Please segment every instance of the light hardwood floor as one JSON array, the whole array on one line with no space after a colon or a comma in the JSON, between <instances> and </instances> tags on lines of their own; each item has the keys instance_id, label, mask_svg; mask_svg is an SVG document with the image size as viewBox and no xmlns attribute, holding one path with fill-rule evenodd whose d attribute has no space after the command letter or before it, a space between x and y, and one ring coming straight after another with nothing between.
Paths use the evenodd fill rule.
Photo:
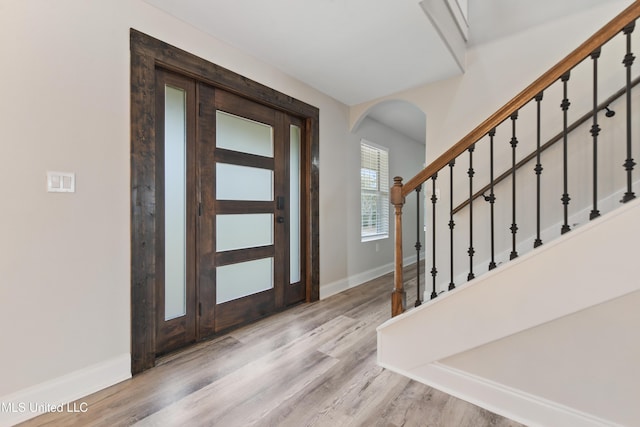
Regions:
<instances>
[{"instance_id":1,"label":"light hardwood floor","mask_svg":"<svg viewBox=\"0 0 640 427\"><path fill-rule=\"evenodd\" d=\"M126 381L79 400L87 404L87 412L78 414L46 414L21 424L25 426L290 426L439 426L446 427L519 426L519 424L431 388L376 366L376 327L390 317L392 278L390 274L313 304L303 304L259 322L161 358L155 368ZM416 290L409 290L407 304L413 305ZM415 268L407 271L405 280L415 277Z\"/></svg>"}]
</instances>

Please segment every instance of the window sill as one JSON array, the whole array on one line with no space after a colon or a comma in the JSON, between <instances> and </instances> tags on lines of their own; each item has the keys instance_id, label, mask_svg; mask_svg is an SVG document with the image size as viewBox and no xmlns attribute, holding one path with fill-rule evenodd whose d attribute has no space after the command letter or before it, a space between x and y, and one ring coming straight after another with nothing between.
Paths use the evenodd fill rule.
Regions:
<instances>
[{"instance_id":1,"label":"window sill","mask_svg":"<svg viewBox=\"0 0 640 427\"><path fill-rule=\"evenodd\" d=\"M361 243L362 243L379 240L387 239L390 236L387 234L383 234L379 235L375 235L371 236L361 237Z\"/></svg>"}]
</instances>

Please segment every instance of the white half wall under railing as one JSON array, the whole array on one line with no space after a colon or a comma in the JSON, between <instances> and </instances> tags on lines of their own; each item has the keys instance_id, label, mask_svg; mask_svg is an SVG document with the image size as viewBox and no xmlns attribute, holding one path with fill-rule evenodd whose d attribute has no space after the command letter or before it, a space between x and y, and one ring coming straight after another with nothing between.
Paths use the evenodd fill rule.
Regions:
<instances>
[{"instance_id":1,"label":"white half wall under railing","mask_svg":"<svg viewBox=\"0 0 640 427\"><path fill-rule=\"evenodd\" d=\"M388 321L378 328L378 362L382 366L530 426L591 426L640 425L640 408L637 404L640 388L640 342L638 330L640 323L640 288L638 243L640 239L640 200L635 200L595 220L456 289Z\"/></svg>"}]
</instances>

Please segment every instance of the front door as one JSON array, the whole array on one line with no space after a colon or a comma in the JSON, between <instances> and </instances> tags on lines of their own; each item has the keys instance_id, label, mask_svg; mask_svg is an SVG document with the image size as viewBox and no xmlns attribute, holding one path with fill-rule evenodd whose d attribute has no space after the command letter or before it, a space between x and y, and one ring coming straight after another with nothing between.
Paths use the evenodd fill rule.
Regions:
<instances>
[{"instance_id":1,"label":"front door","mask_svg":"<svg viewBox=\"0 0 640 427\"><path fill-rule=\"evenodd\" d=\"M304 232L303 215L304 204L301 192L303 147L301 140L303 129L301 121L285 113L216 88L158 70L158 93L163 92L164 126L157 126L166 140L162 157L164 197L163 234L164 250L160 257L164 276L159 280L156 353L162 353L216 333L266 316L305 299L303 239ZM180 117L175 131L170 114ZM175 240L169 240L171 226L177 230ZM170 137L179 141L177 149L167 142ZM178 226L173 225L175 215L181 219ZM173 195L173 187L185 190ZM184 110L179 109L180 103L184 94ZM178 267L173 272L166 269L174 264ZM178 168L178 177L168 174Z\"/></svg>"}]
</instances>

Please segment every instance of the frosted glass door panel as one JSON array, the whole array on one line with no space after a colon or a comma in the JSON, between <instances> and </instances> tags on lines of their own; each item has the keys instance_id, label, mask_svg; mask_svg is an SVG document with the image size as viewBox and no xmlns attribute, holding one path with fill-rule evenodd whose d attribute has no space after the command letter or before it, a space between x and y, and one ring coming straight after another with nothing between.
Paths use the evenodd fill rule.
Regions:
<instances>
[{"instance_id":1,"label":"frosted glass door panel","mask_svg":"<svg viewBox=\"0 0 640 427\"><path fill-rule=\"evenodd\" d=\"M273 245L273 234L273 225L274 219L273 214L226 214L216 216L216 248L217 252L261 246Z\"/></svg>"},{"instance_id":2,"label":"frosted glass door panel","mask_svg":"<svg viewBox=\"0 0 640 427\"><path fill-rule=\"evenodd\" d=\"M267 157L274 157L273 130L271 126L220 111L216 111L216 147L246 153Z\"/></svg>"},{"instance_id":3,"label":"frosted glass door panel","mask_svg":"<svg viewBox=\"0 0 640 427\"><path fill-rule=\"evenodd\" d=\"M186 314L186 91L165 85L165 130L164 153L165 162L164 167L164 217L165 289L165 320L176 318Z\"/></svg>"},{"instance_id":4,"label":"frosted glass door panel","mask_svg":"<svg viewBox=\"0 0 640 427\"><path fill-rule=\"evenodd\" d=\"M273 170L265 169L221 163L216 163L216 196L217 200L267 201L273 201Z\"/></svg>"},{"instance_id":5,"label":"frosted glass door panel","mask_svg":"<svg viewBox=\"0 0 640 427\"><path fill-rule=\"evenodd\" d=\"M301 150L300 127L291 124L290 129L290 283L296 283L300 281L301 272L300 255L300 200L301 190L300 186L301 174L300 168Z\"/></svg>"},{"instance_id":6,"label":"frosted glass door panel","mask_svg":"<svg viewBox=\"0 0 640 427\"><path fill-rule=\"evenodd\" d=\"M217 286L216 303L219 304L271 289L273 288L273 258L266 258L218 267L216 269Z\"/></svg>"}]
</instances>

